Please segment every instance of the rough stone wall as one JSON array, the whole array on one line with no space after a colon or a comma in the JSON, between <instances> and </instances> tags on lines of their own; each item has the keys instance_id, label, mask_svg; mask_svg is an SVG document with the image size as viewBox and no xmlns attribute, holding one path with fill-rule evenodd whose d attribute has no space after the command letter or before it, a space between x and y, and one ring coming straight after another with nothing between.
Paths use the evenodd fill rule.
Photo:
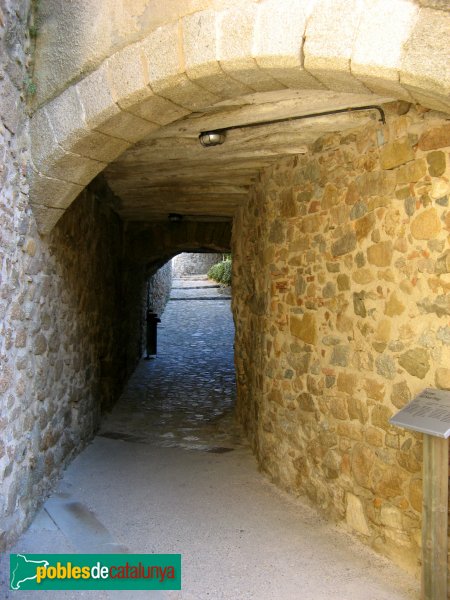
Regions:
<instances>
[{"instance_id":1,"label":"rough stone wall","mask_svg":"<svg viewBox=\"0 0 450 600\"><path fill-rule=\"evenodd\" d=\"M145 308L147 300L147 282L145 266L125 258L124 261L123 282L124 290L124 319L123 324L126 334L126 342L125 369L127 377L131 375L143 354L145 341Z\"/></svg>"},{"instance_id":2,"label":"rough stone wall","mask_svg":"<svg viewBox=\"0 0 450 600\"><path fill-rule=\"evenodd\" d=\"M318 140L308 155L285 159L263 172L246 207L238 213L233 232L233 302L236 325L236 362L239 397L237 411L265 471L284 488L305 495L333 519L344 520L372 546L406 568L417 571L420 539L422 437L391 426L387 420L425 386L450 389L450 257L449 163L450 125L439 113L411 109L405 115L403 105L392 105L388 111L388 126L375 125L346 135L334 134Z\"/></svg>"},{"instance_id":3,"label":"rough stone wall","mask_svg":"<svg viewBox=\"0 0 450 600\"><path fill-rule=\"evenodd\" d=\"M172 261L169 261L154 274L148 281L147 296L147 301L146 305L160 316L162 315L169 299L172 285L173 274L172 273Z\"/></svg>"},{"instance_id":4,"label":"rough stone wall","mask_svg":"<svg viewBox=\"0 0 450 600\"><path fill-rule=\"evenodd\" d=\"M28 333L24 326L29 318L34 294L34 282L35 270L31 263L35 244L27 238L30 217L27 207L27 121L24 84L30 62L28 28L29 2L24 2L19 5L14 1L0 0L0 7L0 550L4 547L7 537L7 530L17 531L26 511L21 500L27 492L26 472L29 468L28 442L23 432L26 427L32 428L35 419L26 409L30 402L28 395L33 369L23 367L19 356L22 348L27 344ZM22 310L24 314L22 327L16 328L17 314Z\"/></svg>"},{"instance_id":5,"label":"rough stone wall","mask_svg":"<svg viewBox=\"0 0 450 600\"><path fill-rule=\"evenodd\" d=\"M205 275L213 265L222 260L223 255L214 253L181 253L172 259L174 275L176 277L181 277L185 275Z\"/></svg>"},{"instance_id":6,"label":"rough stone wall","mask_svg":"<svg viewBox=\"0 0 450 600\"><path fill-rule=\"evenodd\" d=\"M1 461L2 485L2 526L10 540L27 523L62 468L89 440L97 427L101 410L109 408L117 397L123 383L124 350L121 279L122 225L117 216L91 192L85 191L64 216L47 240L39 239L30 220L16 265L22 272L15 290L10 280L3 286L10 289L3 326L2 426L4 430Z\"/></svg>"}]
</instances>

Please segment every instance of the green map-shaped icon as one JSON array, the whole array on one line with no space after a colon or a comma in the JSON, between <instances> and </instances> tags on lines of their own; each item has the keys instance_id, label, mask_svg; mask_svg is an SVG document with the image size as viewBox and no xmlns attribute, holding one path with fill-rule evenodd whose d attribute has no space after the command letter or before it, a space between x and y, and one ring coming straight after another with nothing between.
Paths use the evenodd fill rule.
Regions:
<instances>
[{"instance_id":1,"label":"green map-shaped icon","mask_svg":"<svg viewBox=\"0 0 450 600\"><path fill-rule=\"evenodd\" d=\"M46 567L49 566L49 562L45 560L40 560L38 561L27 559L26 555L18 554L16 555L10 555L10 587L14 590L19 590L24 582L36 579L37 575L36 570L37 566L42 566Z\"/></svg>"}]
</instances>

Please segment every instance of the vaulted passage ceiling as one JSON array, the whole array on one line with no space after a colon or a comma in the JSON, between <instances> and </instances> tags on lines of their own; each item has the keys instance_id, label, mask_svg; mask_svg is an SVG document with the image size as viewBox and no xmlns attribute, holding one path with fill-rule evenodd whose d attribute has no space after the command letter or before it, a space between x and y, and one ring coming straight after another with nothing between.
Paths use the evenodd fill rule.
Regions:
<instances>
[{"instance_id":1,"label":"vaulted passage ceiling","mask_svg":"<svg viewBox=\"0 0 450 600\"><path fill-rule=\"evenodd\" d=\"M326 91L285 91L258 93L219 103L200 113L196 113L156 131L131 148L109 165L104 174L111 188L121 200L117 210L125 220L138 221L164 220L172 212L189 216L194 219L211 218L231 218L236 208L246 200L249 188L256 179L260 170L282 156L300 154L310 151L308 147L324 134L336 131L343 131L363 126L370 120L380 118L376 111L354 112L233 130L227 133L226 142L220 146L205 148L199 144L198 135L202 131L338 109L386 102L391 99L370 95L349 94Z\"/></svg>"},{"instance_id":2,"label":"vaulted passage ceiling","mask_svg":"<svg viewBox=\"0 0 450 600\"><path fill-rule=\"evenodd\" d=\"M382 0L375 2L335 2L284 0L207 0L185 2L88 0L74 3L53 0L39 2L34 72L37 88L30 125L32 157L29 172L30 197L41 234L49 233L73 201L96 176L106 170L106 177L119 198L118 209L124 219L145 221L166 218L169 212L181 212L197 219L212 216L229 219L238 205L245 201L248 191L261 169L280 157L305 151L303 147L328 132L361 127L375 114L339 116L232 131L225 146L207 149L198 146L199 131L340 108L399 100L448 114L450 82L448 66L448 28L450 21L446 0Z\"/></svg>"}]
</instances>

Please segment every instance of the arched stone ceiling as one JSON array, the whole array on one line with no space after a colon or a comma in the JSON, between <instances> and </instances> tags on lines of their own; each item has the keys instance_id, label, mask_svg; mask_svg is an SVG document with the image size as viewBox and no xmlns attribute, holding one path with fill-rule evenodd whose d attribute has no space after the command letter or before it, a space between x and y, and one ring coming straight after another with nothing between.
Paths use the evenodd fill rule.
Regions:
<instances>
[{"instance_id":1,"label":"arched stone ceiling","mask_svg":"<svg viewBox=\"0 0 450 600\"><path fill-rule=\"evenodd\" d=\"M224 102L159 129L127 150L107 167L104 173L109 185L120 200L117 210L125 220L141 221L166 219L170 211L198 217L213 216L232 217L236 208L246 200L249 188L256 181L259 171L281 156L306 153L309 146L320 136L333 131L351 130L380 118L376 110L318 117L227 131L225 144L205 149L198 141L199 131L281 118L354 106L359 106L384 99L371 96L330 92L284 90L279 92L258 93Z\"/></svg>"},{"instance_id":2,"label":"arched stone ceiling","mask_svg":"<svg viewBox=\"0 0 450 600\"><path fill-rule=\"evenodd\" d=\"M126 240L125 255L133 264L142 263L150 266L156 264L160 266L180 252L210 251L217 252L231 252L231 223L225 221L209 222L185 220L179 223L161 222L153 223L133 223L128 225L128 233Z\"/></svg>"},{"instance_id":3,"label":"arched stone ceiling","mask_svg":"<svg viewBox=\"0 0 450 600\"><path fill-rule=\"evenodd\" d=\"M371 104L391 98L420 103L435 110L450 112L450 69L448 59L450 16L436 1L429 8L411 0L311 0L305 3L294 0L221 0L178 3L170 2L159 27L150 17L141 28L139 18L147 9L162 10L163 3L144 1L99 4L111 18L111 6L136 17L136 28L126 25L97 44L85 19L95 16L103 22L92 2L83 3L85 11L65 14L66 3L54 0L49 22L54 22L55 36L42 34L36 69L43 79L46 70L64 68L58 77L49 77L39 97L40 104L31 121L32 163L30 170L30 196L41 231L47 233L86 184L113 162L105 175L121 198L124 218L155 219L178 190L181 209L195 201L194 196L220 189L224 193L209 197L215 202L214 215L231 210L231 204L222 204L223 195L237 201L265 161L307 143L322 132L356 126L366 117L351 115L318 121L310 127L302 121L272 130L235 130L226 146L212 150L206 160L194 139L205 122L225 126L228 119L259 120L262 114L275 114L279 110L308 113L320 104L333 108L345 101L352 105ZM76 44L70 35L64 40L64 28L59 21L72 18L72 26L84 34ZM75 43L73 64L69 69L70 45ZM176 12L175 5L185 7L186 13ZM197 174L187 182L187 171ZM61 42L56 52L54 40Z\"/></svg>"}]
</instances>

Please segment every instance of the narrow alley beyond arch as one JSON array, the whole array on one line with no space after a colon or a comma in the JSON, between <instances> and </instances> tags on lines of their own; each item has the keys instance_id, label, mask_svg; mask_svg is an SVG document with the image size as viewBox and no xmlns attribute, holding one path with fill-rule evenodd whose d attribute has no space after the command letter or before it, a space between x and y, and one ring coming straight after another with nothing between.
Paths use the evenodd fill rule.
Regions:
<instances>
[{"instance_id":1,"label":"narrow alley beyond arch","mask_svg":"<svg viewBox=\"0 0 450 600\"><path fill-rule=\"evenodd\" d=\"M111 414L104 420L101 436L141 441L163 446L181 447L196 450L210 450L217 446L231 445L238 442L237 434L233 434L232 410L236 395L233 359L233 343L234 329L230 305L229 288L220 289L218 285L203 278L174 279L170 300L162 317L162 322L158 329L159 340L157 358L149 361L142 360L128 383L124 392Z\"/></svg>"}]
</instances>

